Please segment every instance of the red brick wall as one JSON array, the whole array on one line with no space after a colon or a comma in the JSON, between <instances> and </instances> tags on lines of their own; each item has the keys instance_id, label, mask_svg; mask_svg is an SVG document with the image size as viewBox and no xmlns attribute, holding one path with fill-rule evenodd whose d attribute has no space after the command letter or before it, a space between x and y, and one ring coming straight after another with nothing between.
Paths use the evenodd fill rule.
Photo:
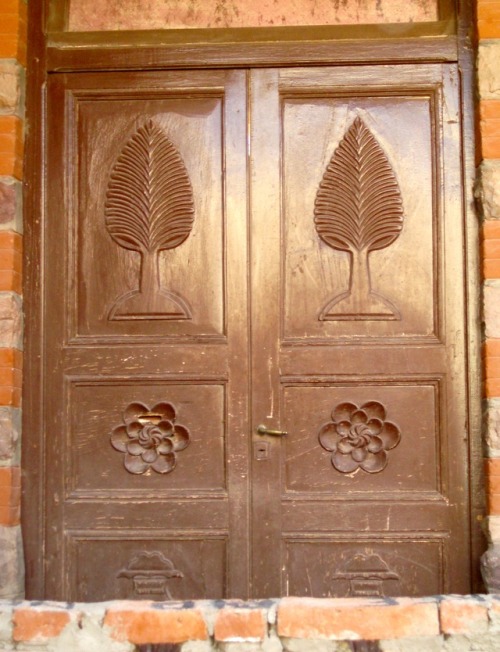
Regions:
<instances>
[{"instance_id":1,"label":"red brick wall","mask_svg":"<svg viewBox=\"0 0 500 652\"><path fill-rule=\"evenodd\" d=\"M19 463L22 350L21 321L22 265L21 204L22 198L21 187L23 168L23 130L24 116L23 101L24 67L26 63L26 20L27 8L24 0L1 0L0 5L0 551L0 598L18 597L23 592L22 559L20 537L20 470Z\"/></svg>"},{"instance_id":2,"label":"red brick wall","mask_svg":"<svg viewBox=\"0 0 500 652\"><path fill-rule=\"evenodd\" d=\"M499 0L477 0L477 22L478 34L480 39L493 39L500 38L500 4Z\"/></svg>"},{"instance_id":3,"label":"red brick wall","mask_svg":"<svg viewBox=\"0 0 500 652\"><path fill-rule=\"evenodd\" d=\"M498 436L500 421L500 0L477 0L477 24L479 41L478 52L478 140L477 147L479 163L479 197L483 215L482 234L482 270L484 282L484 312L483 316L485 328L484 357L484 393L487 400L486 448L488 457L485 461L490 531L493 544L500 544L495 535L500 517L500 440Z\"/></svg>"}]
</instances>

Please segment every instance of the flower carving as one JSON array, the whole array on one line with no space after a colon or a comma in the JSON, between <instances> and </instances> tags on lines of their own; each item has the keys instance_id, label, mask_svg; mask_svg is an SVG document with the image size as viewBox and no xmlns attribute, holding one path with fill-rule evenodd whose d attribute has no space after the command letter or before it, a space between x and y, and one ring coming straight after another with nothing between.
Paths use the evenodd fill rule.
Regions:
<instances>
[{"instance_id":1,"label":"flower carving","mask_svg":"<svg viewBox=\"0 0 500 652\"><path fill-rule=\"evenodd\" d=\"M376 473L381 471L386 467L388 460L387 451L393 449L400 443L401 435L398 426L386 420L386 411L382 403L372 401L363 404L360 408L356 404L347 402L337 405L332 412L332 420L321 427L318 437L322 447L328 451L332 452L331 460L334 468L343 473L351 473L360 468L369 473Z\"/></svg>"},{"instance_id":2,"label":"flower carving","mask_svg":"<svg viewBox=\"0 0 500 652\"><path fill-rule=\"evenodd\" d=\"M113 429L110 439L112 447L124 454L124 465L126 470L134 474L142 474L150 469L163 474L171 472L176 466L176 453L184 449L189 445L190 439L189 431L185 426L175 423L176 415L175 407L167 402L161 402L153 406L151 410L144 404L136 402L130 404L123 413L123 423Z\"/></svg>"}]
</instances>

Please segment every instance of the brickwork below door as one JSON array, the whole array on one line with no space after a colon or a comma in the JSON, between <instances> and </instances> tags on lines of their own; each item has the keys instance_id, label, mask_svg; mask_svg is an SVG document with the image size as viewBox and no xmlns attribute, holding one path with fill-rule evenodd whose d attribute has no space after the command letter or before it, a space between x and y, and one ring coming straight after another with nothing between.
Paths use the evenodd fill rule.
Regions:
<instances>
[{"instance_id":1,"label":"brickwork below door","mask_svg":"<svg viewBox=\"0 0 500 652\"><path fill-rule=\"evenodd\" d=\"M178 603L119 602L68 606L61 603L0 603L0 648L11 650L30 650L58 652L196 652L222 651L227 652L349 652L410 652L419 651L434 652L454 650L492 652L500 647L500 598L475 596L437 597L416 600L346 599L342 600L302 598L248 602L230 601L205 601Z\"/></svg>"}]
</instances>

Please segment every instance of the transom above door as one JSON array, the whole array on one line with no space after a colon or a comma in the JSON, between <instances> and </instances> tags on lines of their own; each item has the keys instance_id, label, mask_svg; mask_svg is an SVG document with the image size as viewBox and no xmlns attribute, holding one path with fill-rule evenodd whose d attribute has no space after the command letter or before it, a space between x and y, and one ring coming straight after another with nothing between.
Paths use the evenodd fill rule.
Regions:
<instances>
[{"instance_id":1,"label":"transom above door","mask_svg":"<svg viewBox=\"0 0 500 652\"><path fill-rule=\"evenodd\" d=\"M49 85L48 216L44 242L46 458L48 488L46 506L47 594L58 599L271 597L281 595L417 595L470 591L467 468L464 275L457 66L371 66L208 71L52 74Z\"/></svg>"}]
</instances>

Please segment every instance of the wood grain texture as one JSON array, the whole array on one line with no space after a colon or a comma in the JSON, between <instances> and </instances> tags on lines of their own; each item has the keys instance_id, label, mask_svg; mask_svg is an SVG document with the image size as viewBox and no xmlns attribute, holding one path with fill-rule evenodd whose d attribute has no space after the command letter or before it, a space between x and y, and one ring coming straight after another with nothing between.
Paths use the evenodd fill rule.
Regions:
<instances>
[{"instance_id":1,"label":"wood grain texture","mask_svg":"<svg viewBox=\"0 0 500 652\"><path fill-rule=\"evenodd\" d=\"M320 27L318 34L301 31L294 32L292 27L283 33L281 28L265 28L264 33L253 30L228 30L228 35L221 34L214 44L212 34L203 33L194 35L186 42L185 31L165 42L164 33L148 32L133 33L127 32L103 36L87 33L80 35L64 33L54 34L47 50L49 71L130 70L152 70L164 68L223 68L227 66L238 68L266 66L293 65L349 64L359 62L388 63L396 61L420 63L457 61L457 39L450 31L450 22L446 21L435 28L423 31L411 25L392 35L385 30L375 30L365 26L358 30L353 29L346 32L333 28L324 34ZM130 47L131 42L137 44L135 49Z\"/></svg>"}]
</instances>

